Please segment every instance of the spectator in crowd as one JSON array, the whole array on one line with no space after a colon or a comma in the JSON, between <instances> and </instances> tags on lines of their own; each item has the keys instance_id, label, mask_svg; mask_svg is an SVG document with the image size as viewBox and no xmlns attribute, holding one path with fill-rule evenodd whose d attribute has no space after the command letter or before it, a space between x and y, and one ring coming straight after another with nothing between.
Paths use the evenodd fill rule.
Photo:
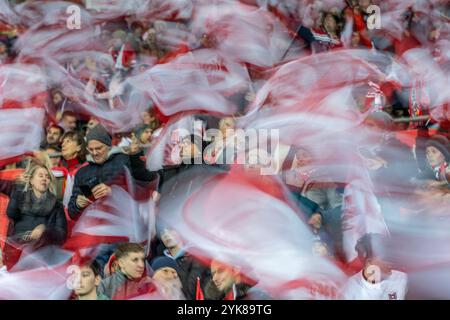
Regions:
<instances>
[{"instance_id":1,"label":"spectator in crowd","mask_svg":"<svg viewBox=\"0 0 450 320\"><path fill-rule=\"evenodd\" d=\"M345 14L352 17L353 25L353 35L352 40L353 44L357 44L368 48L372 48L372 42L370 34L367 28L367 24L368 14L367 9L371 4L371 0L353 0L350 6L345 9Z\"/></svg>"},{"instance_id":2,"label":"spectator in crowd","mask_svg":"<svg viewBox=\"0 0 450 320\"><path fill-rule=\"evenodd\" d=\"M77 131L68 131L62 138L62 145L61 156L62 154L61 166L65 167L69 172L71 172L78 168L85 162L86 158L86 144L83 136L81 132Z\"/></svg>"},{"instance_id":3,"label":"spectator in crowd","mask_svg":"<svg viewBox=\"0 0 450 320\"><path fill-rule=\"evenodd\" d=\"M139 124L134 130L131 134L131 137L125 136L121 138L121 142L117 146L123 147L126 152L130 149L131 145L139 146L140 151L138 155L143 158L144 158L151 145L152 135L152 131L150 126L145 124Z\"/></svg>"},{"instance_id":4,"label":"spectator in crowd","mask_svg":"<svg viewBox=\"0 0 450 320\"><path fill-rule=\"evenodd\" d=\"M110 276L102 280L97 291L98 294L104 294L112 300L116 300L129 299L155 291L155 287L150 277L146 276L145 257L144 249L141 245L134 243L124 243L119 245L114 253L119 269Z\"/></svg>"},{"instance_id":5,"label":"spectator in crowd","mask_svg":"<svg viewBox=\"0 0 450 320\"><path fill-rule=\"evenodd\" d=\"M7 209L7 214L10 221L8 235L11 243L16 243L20 245L29 244L36 248L46 245L53 244L60 245L65 241L67 232L67 222L62 204L56 199L54 187L54 178L52 173L49 168L34 160L29 162L28 166L22 176L16 182L3 180L0 181L0 192L8 196L10 200Z\"/></svg>"},{"instance_id":6,"label":"spectator in crowd","mask_svg":"<svg viewBox=\"0 0 450 320\"><path fill-rule=\"evenodd\" d=\"M66 131L75 131L77 127L77 118L76 114L73 111L67 110L65 111L64 111L62 115L61 120L60 126Z\"/></svg>"},{"instance_id":7,"label":"spectator in crowd","mask_svg":"<svg viewBox=\"0 0 450 320\"><path fill-rule=\"evenodd\" d=\"M298 35L310 45L313 53L317 53L337 48L343 47L345 42L350 42L350 40L346 40L341 37L344 27L344 20L341 14L336 10L333 11L323 12L318 16L316 27L309 29L302 25L298 30ZM344 32L346 37L351 37L351 29Z\"/></svg>"},{"instance_id":8,"label":"spectator in crowd","mask_svg":"<svg viewBox=\"0 0 450 320\"><path fill-rule=\"evenodd\" d=\"M67 103L67 99L65 96L59 88L55 88L50 91L50 95L49 108L54 115L56 115L61 112L64 108L66 101Z\"/></svg>"},{"instance_id":9,"label":"spectator in crowd","mask_svg":"<svg viewBox=\"0 0 450 320\"><path fill-rule=\"evenodd\" d=\"M77 219L88 205L94 201L107 196L111 193L111 186L125 168L130 169L132 176L137 180L149 182L156 179L156 174L146 170L145 165L137 154L141 150L129 155L123 153L121 148L112 148L112 138L103 126L99 124L86 134L87 148L89 155L87 158L88 165L79 169L75 176L74 186L68 209L71 219ZM90 191L87 195L84 193Z\"/></svg>"},{"instance_id":10,"label":"spectator in crowd","mask_svg":"<svg viewBox=\"0 0 450 320\"><path fill-rule=\"evenodd\" d=\"M266 300L271 298L266 294L253 286L256 284L249 284L250 281L246 281L244 276L240 272L239 268L234 267L217 260L211 260L211 272L212 278L209 279L205 285L204 296L206 300Z\"/></svg>"},{"instance_id":11,"label":"spectator in crowd","mask_svg":"<svg viewBox=\"0 0 450 320\"><path fill-rule=\"evenodd\" d=\"M54 89L51 94L52 94L52 99L53 105L57 106L61 106L65 99L64 94L58 89Z\"/></svg>"},{"instance_id":12,"label":"spectator in crowd","mask_svg":"<svg viewBox=\"0 0 450 320\"><path fill-rule=\"evenodd\" d=\"M134 131L134 135L140 144L144 145L148 145L151 142L152 132L151 126L146 124L141 124L136 127Z\"/></svg>"},{"instance_id":13,"label":"spectator in crowd","mask_svg":"<svg viewBox=\"0 0 450 320\"><path fill-rule=\"evenodd\" d=\"M163 256L161 257L156 257L152 262L151 266L154 273L153 274L152 278L154 281L156 286L163 297L167 299L174 300L186 300L185 294L183 294L182 285L179 275L179 269L177 263L172 259L168 257Z\"/></svg>"},{"instance_id":14,"label":"spectator in crowd","mask_svg":"<svg viewBox=\"0 0 450 320\"><path fill-rule=\"evenodd\" d=\"M110 300L107 296L103 294L97 294L97 289L100 284L102 279L100 267L95 260L81 266L79 272L79 281L78 285L74 287L74 292L76 296L76 300Z\"/></svg>"},{"instance_id":15,"label":"spectator in crowd","mask_svg":"<svg viewBox=\"0 0 450 320\"><path fill-rule=\"evenodd\" d=\"M377 234L367 234L358 241L355 249L357 250L359 257L364 263L364 268L349 279L342 292L342 297L347 300L404 300L407 292L407 275L400 271L393 269L388 253L388 242L385 237Z\"/></svg>"},{"instance_id":16,"label":"spectator in crowd","mask_svg":"<svg viewBox=\"0 0 450 320\"><path fill-rule=\"evenodd\" d=\"M159 170L160 179L159 184L160 189L164 183L184 171L187 170L196 164L203 164L202 145L202 139L200 136L193 134L181 138L181 142L179 142L179 154L174 154L172 160L178 162L171 165L163 166L163 170Z\"/></svg>"},{"instance_id":17,"label":"spectator in crowd","mask_svg":"<svg viewBox=\"0 0 450 320\"><path fill-rule=\"evenodd\" d=\"M172 259L177 264L177 272L182 284L182 289L185 297L189 300L194 300L197 293L197 279L204 279L210 275L208 268L206 267L187 252L186 247L177 231L173 229L164 228L160 233L160 237L161 241L166 248L163 253L165 257Z\"/></svg>"},{"instance_id":18,"label":"spectator in crowd","mask_svg":"<svg viewBox=\"0 0 450 320\"><path fill-rule=\"evenodd\" d=\"M447 177L449 176L450 172L449 164L450 162L450 143L446 137L439 135L435 135L427 141L425 149L427 162L429 168L432 172L435 179L443 183L443 184L447 184L450 182Z\"/></svg>"},{"instance_id":19,"label":"spectator in crowd","mask_svg":"<svg viewBox=\"0 0 450 320\"><path fill-rule=\"evenodd\" d=\"M82 133L78 131L69 131L64 134L61 140L62 142L62 149L58 158L61 159L58 164L54 166L53 171L57 180L57 194L61 196L64 206L67 207L72 190L73 184L73 178L77 171L85 162L86 146Z\"/></svg>"},{"instance_id":20,"label":"spectator in crowd","mask_svg":"<svg viewBox=\"0 0 450 320\"><path fill-rule=\"evenodd\" d=\"M153 131L159 128L161 124L160 124L155 115L150 109L149 111L143 112L141 115L143 125L144 124L150 126L150 129Z\"/></svg>"},{"instance_id":21,"label":"spectator in crowd","mask_svg":"<svg viewBox=\"0 0 450 320\"><path fill-rule=\"evenodd\" d=\"M86 134L88 134L90 130L96 126L96 125L100 123L99 122L97 118L95 117L91 117L88 122L86 126Z\"/></svg>"},{"instance_id":22,"label":"spectator in crowd","mask_svg":"<svg viewBox=\"0 0 450 320\"><path fill-rule=\"evenodd\" d=\"M46 140L41 143L41 149L46 149L47 147L54 146L59 147L61 143L61 139L64 133L64 129L58 125L52 124L47 128Z\"/></svg>"}]
</instances>

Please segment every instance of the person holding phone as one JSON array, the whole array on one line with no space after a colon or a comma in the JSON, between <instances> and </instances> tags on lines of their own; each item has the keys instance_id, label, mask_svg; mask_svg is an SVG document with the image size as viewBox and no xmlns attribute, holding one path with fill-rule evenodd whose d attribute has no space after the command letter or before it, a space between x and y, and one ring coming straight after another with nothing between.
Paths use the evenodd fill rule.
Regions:
<instances>
[{"instance_id":1,"label":"person holding phone","mask_svg":"<svg viewBox=\"0 0 450 320\"><path fill-rule=\"evenodd\" d=\"M125 168L129 169L134 179L148 183L157 179L157 174L149 171L145 168L145 164L140 158L138 148L130 148L129 153L125 154L122 148L112 146L112 138L108 131L100 124L98 124L90 130L86 136L87 148L89 154L86 159L88 164L79 169L75 176L74 184L72 194L69 202L68 209L69 214L72 219L78 219L86 207L97 200L107 196L111 193L111 187L124 172Z\"/></svg>"}]
</instances>

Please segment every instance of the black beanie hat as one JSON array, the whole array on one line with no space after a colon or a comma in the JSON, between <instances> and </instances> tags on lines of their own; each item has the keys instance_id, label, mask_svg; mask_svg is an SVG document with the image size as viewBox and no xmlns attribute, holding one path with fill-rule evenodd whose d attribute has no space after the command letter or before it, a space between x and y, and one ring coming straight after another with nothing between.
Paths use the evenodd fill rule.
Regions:
<instances>
[{"instance_id":1,"label":"black beanie hat","mask_svg":"<svg viewBox=\"0 0 450 320\"><path fill-rule=\"evenodd\" d=\"M88 134L86 136L86 142L88 143L92 140L96 140L108 146L112 146L112 138L105 128L102 125L98 124L96 126L89 130Z\"/></svg>"},{"instance_id":2,"label":"black beanie hat","mask_svg":"<svg viewBox=\"0 0 450 320\"><path fill-rule=\"evenodd\" d=\"M151 267L154 272L162 268L167 267L171 268L177 271L177 273L179 273L179 269L177 264L176 264L175 260L166 256L161 256L154 258L151 264Z\"/></svg>"}]
</instances>

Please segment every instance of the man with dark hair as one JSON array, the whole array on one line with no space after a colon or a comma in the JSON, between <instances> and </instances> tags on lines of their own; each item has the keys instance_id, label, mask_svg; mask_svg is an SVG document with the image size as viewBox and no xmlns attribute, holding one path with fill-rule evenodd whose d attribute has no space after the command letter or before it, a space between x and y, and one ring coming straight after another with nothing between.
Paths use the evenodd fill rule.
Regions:
<instances>
[{"instance_id":1,"label":"man with dark hair","mask_svg":"<svg viewBox=\"0 0 450 320\"><path fill-rule=\"evenodd\" d=\"M77 300L110 300L107 296L103 294L97 294L97 288L102 280L100 271L100 267L96 261L83 265L80 269L80 281L74 289L74 291Z\"/></svg>"},{"instance_id":2,"label":"man with dark hair","mask_svg":"<svg viewBox=\"0 0 450 320\"><path fill-rule=\"evenodd\" d=\"M387 252L388 246L387 238L379 234L365 234L358 242L355 248L360 258L364 263L364 268L349 279L342 293L343 298L349 300L404 300L407 290L407 274L393 269Z\"/></svg>"},{"instance_id":3,"label":"man with dark hair","mask_svg":"<svg viewBox=\"0 0 450 320\"><path fill-rule=\"evenodd\" d=\"M218 259L213 259L210 264L211 272L211 278L206 280L204 295L205 299L210 300L267 300L272 298L255 286L256 282L251 284L249 279L246 278L241 272L240 268L231 265L223 262Z\"/></svg>"},{"instance_id":4,"label":"man with dark hair","mask_svg":"<svg viewBox=\"0 0 450 320\"><path fill-rule=\"evenodd\" d=\"M61 142L61 137L62 137L64 133L64 129L61 127L55 124L51 124L47 129L46 139L41 143L41 149L46 149L50 147L59 147Z\"/></svg>"},{"instance_id":5,"label":"man with dark hair","mask_svg":"<svg viewBox=\"0 0 450 320\"><path fill-rule=\"evenodd\" d=\"M65 133L61 139L61 152L62 158L61 165L67 169L70 172L74 171L78 168L85 162L86 158L86 144L84 140L84 135L79 131L70 131Z\"/></svg>"},{"instance_id":6,"label":"man with dark hair","mask_svg":"<svg viewBox=\"0 0 450 320\"><path fill-rule=\"evenodd\" d=\"M142 124L141 124L137 126L134 131L134 135L139 142L140 143L145 145L150 143L152 134L152 130L150 125Z\"/></svg>"},{"instance_id":7,"label":"man with dark hair","mask_svg":"<svg viewBox=\"0 0 450 320\"><path fill-rule=\"evenodd\" d=\"M132 298L155 291L156 289L152 282L151 278L146 275L145 262L145 255L144 248L140 245L136 243L123 243L118 246L114 254L117 262L118 268L111 276L104 279L100 284L98 288L98 294L104 294L114 300L123 300Z\"/></svg>"}]
</instances>

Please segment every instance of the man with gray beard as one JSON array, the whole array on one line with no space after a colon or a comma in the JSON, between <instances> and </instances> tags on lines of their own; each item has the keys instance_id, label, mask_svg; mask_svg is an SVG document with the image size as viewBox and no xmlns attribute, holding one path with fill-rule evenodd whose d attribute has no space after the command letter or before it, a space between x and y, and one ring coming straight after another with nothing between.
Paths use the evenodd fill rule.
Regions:
<instances>
[{"instance_id":1,"label":"man with gray beard","mask_svg":"<svg viewBox=\"0 0 450 320\"><path fill-rule=\"evenodd\" d=\"M154 272L152 278L158 290L162 297L169 300L187 300L182 291L182 284L178 274L178 267L174 259L164 256L160 257L156 257L152 262L151 266Z\"/></svg>"}]
</instances>

